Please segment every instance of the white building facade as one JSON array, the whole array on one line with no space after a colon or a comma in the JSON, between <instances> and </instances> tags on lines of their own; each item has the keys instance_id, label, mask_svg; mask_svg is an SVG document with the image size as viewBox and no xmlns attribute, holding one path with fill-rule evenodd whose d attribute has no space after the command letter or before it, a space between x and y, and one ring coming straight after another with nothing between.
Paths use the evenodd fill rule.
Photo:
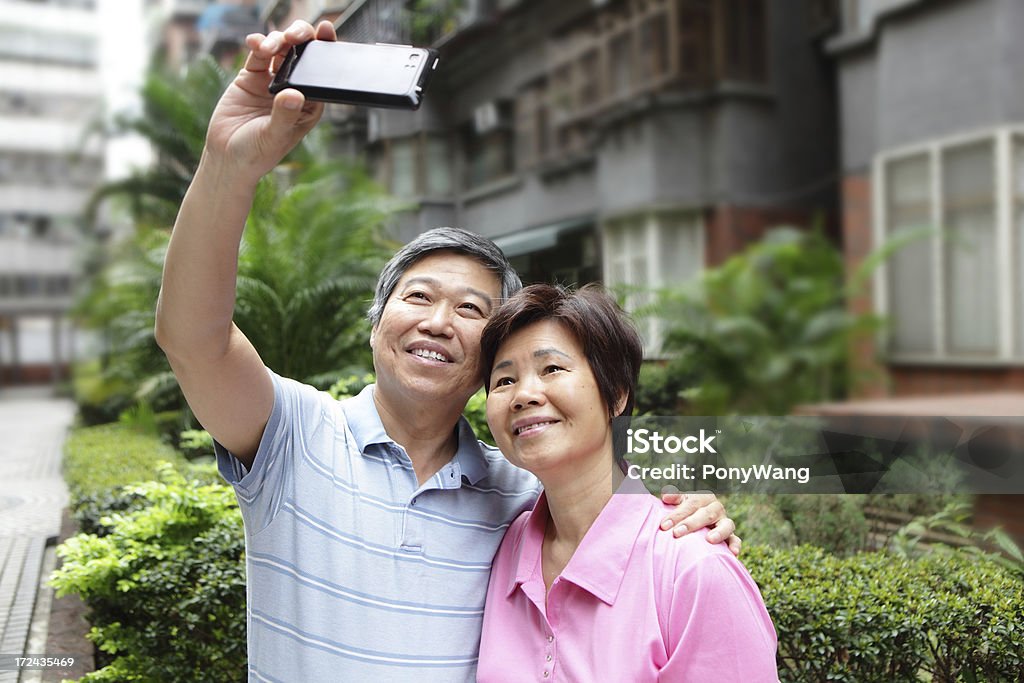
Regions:
<instances>
[{"instance_id":1,"label":"white building facade","mask_svg":"<svg viewBox=\"0 0 1024 683\"><path fill-rule=\"evenodd\" d=\"M0 0L0 123L0 385L38 381L58 380L66 375L75 342L67 315L72 302L82 230L82 211L94 186L104 177L103 145L99 136L86 134L102 115L102 85L99 68L99 24L95 0Z\"/></svg>"}]
</instances>

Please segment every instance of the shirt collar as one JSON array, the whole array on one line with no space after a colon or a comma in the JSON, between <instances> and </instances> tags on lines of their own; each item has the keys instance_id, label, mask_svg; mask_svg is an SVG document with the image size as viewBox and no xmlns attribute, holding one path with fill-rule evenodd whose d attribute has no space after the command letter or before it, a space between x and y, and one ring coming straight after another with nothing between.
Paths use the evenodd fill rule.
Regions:
<instances>
[{"instance_id":1,"label":"shirt collar","mask_svg":"<svg viewBox=\"0 0 1024 683\"><path fill-rule=\"evenodd\" d=\"M344 401L344 410L348 425L359 451L365 454L368 447L374 444L395 444L394 440L386 433L374 400L375 384L366 386L359 394ZM464 416L460 416L457 426L458 438L457 452L452 462L458 480L465 476L471 484L475 484L487 474L486 455L471 426Z\"/></svg>"},{"instance_id":2,"label":"shirt collar","mask_svg":"<svg viewBox=\"0 0 1024 683\"><path fill-rule=\"evenodd\" d=\"M644 490L635 493L627 486L631 480L627 478L624 483L604 507L561 574L562 580L570 581L609 605L614 604L635 544L652 511L648 493ZM546 495L542 493L530 514L517 545L518 563L506 593L509 597L518 586L539 581L543 589L541 550L549 514Z\"/></svg>"}]
</instances>

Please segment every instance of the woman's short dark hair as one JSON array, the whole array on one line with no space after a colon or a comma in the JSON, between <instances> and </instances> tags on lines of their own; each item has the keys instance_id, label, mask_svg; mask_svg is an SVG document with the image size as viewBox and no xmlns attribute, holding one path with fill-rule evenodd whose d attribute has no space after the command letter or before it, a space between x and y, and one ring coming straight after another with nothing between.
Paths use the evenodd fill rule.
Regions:
<instances>
[{"instance_id":1,"label":"woman's short dark hair","mask_svg":"<svg viewBox=\"0 0 1024 683\"><path fill-rule=\"evenodd\" d=\"M602 287L591 283L576 291L550 284L533 284L522 289L506 301L492 314L481 335L481 360L484 386L489 391L489 378L500 344L516 331L534 323L550 320L560 323L576 337L583 350L611 418L632 413L642 357L642 341L628 316ZM625 394L626 400L623 410L617 415L612 412Z\"/></svg>"}]
</instances>

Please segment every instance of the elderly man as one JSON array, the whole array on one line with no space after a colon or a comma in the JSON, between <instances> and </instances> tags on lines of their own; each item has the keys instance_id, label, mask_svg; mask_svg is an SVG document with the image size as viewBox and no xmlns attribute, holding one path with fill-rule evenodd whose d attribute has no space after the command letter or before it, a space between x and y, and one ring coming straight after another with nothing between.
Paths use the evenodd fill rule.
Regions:
<instances>
[{"instance_id":1,"label":"elderly man","mask_svg":"<svg viewBox=\"0 0 1024 683\"><path fill-rule=\"evenodd\" d=\"M156 336L196 417L215 438L221 472L234 485L245 522L247 557L249 679L264 681L469 681L475 676L483 606L492 558L510 521L534 503L540 487L531 475L508 464L496 450L480 443L461 414L468 399L480 387L479 337L493 306L519 288L520 280L494 243L463 230L439 229L424 234L399 251L382 273L370 313L376 385L343 402L267 370L251 343L232 322L239 243L257 182L317 123L323 108L290 89L273 96L267 93L273 69L290 46L313 38L335 40L334 27L297 22L285 32L248 36L248 62L221 98L211 120L201 162L181 207L167 254L157 314ZM715 540L729 538L734 527L716 500L695 498L680 505L664 526L680 519L692 528L716 521Z\"/></svg>"}]
</instances>

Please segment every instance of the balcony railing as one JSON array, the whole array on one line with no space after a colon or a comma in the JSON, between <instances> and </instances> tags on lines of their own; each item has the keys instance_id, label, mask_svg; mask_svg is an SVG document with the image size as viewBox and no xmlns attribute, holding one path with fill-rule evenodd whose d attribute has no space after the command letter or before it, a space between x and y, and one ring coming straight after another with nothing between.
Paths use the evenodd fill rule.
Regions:
<instances>
[{"instance_id":1,"label":"balcony railing","mask_svg":"<svg viewBox=\"0 0 1024 683\"><path fill-rule=\"evenodd\" d=\"M610 4L570 31L552 38L548 45L546 76L522 89L517 99L516 115L520 165L529 165L585 149L596 117L614 108L669 88L683 91L707 88L724 81L759 83L767 80L767 3L763 0L624 0Z\"/></svg>"},{"instance_id":2,"label":"balcony railing","mask_svg":"<svg viewBox=\"0 0 1024 683\"><path fill-rule=\"evenodd\" d=\"M444 38L493 14L496 0L355 0L340 18L339 34L342 39L358 42L382 42L419 45L434 45Z\"/></svg>"}]
</instances>

